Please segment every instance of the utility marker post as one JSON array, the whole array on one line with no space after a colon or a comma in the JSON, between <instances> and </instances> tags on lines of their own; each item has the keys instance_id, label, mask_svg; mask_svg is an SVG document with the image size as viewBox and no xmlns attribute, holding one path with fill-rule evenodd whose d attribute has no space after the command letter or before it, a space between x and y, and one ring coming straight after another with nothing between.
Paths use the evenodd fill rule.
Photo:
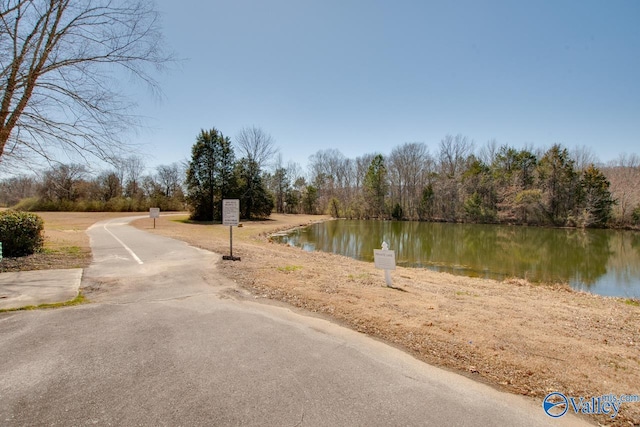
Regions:
<instances>
[{"instance_id":1,"label":"utility marker post","mask_svg":"<svg viewBox=\"0 0 640 427\"><path fill-rule=\"evenodd\" d=\"M223 256L223 260L240 261L240 257L234 257L233 254L232 232L233 226L239 226L239 199L223 199L223 226L229 226L230 232L230 255L226 256L227 255Z\"/></svg>"},{"instance_id":2,"label":"utility marker post","mask_svg":"<svg viewBox=\"0 0 640 427\"><path fill-rule=\"evenodd\" d=\"M155 229L156 227L156 218L159 218L160 214L160 208L150 208L149 210L150 214L150 218L153 218L153 224L154 224L153 228Z\"/></svg>"},{"instance_id":3,"label":"utility marker post","mask_svg":"<svg viewBox=\"0 0 640 427\"><path fill-rule=\"evenodd\" d=\"M396 269L395 251L388 249L388 245L385 241L382 244L382 249L374 249L374 260L375 268L382 269L385 271L385 279L387 287L393 287L391 278L390 271Z\"/></svg>"}]
</instances>

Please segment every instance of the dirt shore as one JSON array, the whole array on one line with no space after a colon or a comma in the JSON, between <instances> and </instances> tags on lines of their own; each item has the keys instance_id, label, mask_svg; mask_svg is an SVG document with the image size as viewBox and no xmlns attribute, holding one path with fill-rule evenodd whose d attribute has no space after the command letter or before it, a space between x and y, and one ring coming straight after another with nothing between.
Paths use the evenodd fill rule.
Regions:
<instances>
[{"instance_id":1,"label":"dirt shore","mask_svg":"<svg viewBox=\"0 0 640 427\"><path fill-rule=\"evenodd\" d=\"M240 262L220 261L220 271L260 298L282 301L311 312L324 314L356 330L384 340L405 350L428 363L453 370L511 392L542 399L549 393L557 391L569 396L590 398L605 395L640 395L640 309L636 301L604 297L573 291L567 286L533 284L517 279L498 281L455 276L423 269L399 268L392 273L393 284L401 290L386 287L382 273L371 264L336 255L302 250L270 242L268 234L328 218L315 216L273 215L271 220L245 223L242 228L234 228L233 254L242 258ZM183 223L175 217L160 218L154 231L149 219L136 221L134 225L145 230L186 241L192 245L224 254L229 252L229 227ZM607 416L584 416L589 421L606 425L640 425L640 402L622 404L619 415L613 420Z\"/></svg>"}]
</instances>

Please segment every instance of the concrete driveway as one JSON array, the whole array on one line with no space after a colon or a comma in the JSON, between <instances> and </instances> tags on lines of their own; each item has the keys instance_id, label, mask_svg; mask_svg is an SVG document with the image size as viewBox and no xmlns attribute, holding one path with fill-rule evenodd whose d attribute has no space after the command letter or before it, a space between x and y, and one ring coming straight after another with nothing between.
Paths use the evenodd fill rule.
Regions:
<instances>
[{"instance_id":1,"label":"concrete driveway","mask_svg":"<svg viewBox=\"0 0 640 427\"><path fill-rule=\"evenodd\" d=\"M81 281L83 270L79 268L73 269L43 270L15 272L5 272L0 274L0 309L12 309L43 304L63 302L72 300L77 296Z\"/></svg>"},{"instance_id":2,"label":"concrete driveway","mask_svg":"<svg viewBox=\"0 0 640 427\"><path fill-rule=\"evenodd\" d=\"M398 425L515 426L583 425L582 420L567 415L557 420L549 418L542 409L542 402L504 393L458 375L426 365L398 350L363 335L318 318L306 316L285 307L260 303L218 274L215 266L220 256L176 241L144 232L126 225L128 219L116 219L94 225L89 231L95 262L84 272L83 285L92 304L60 309L0 314L0 425L147 425L380 426Z\"/></svg>"}]
</instances>

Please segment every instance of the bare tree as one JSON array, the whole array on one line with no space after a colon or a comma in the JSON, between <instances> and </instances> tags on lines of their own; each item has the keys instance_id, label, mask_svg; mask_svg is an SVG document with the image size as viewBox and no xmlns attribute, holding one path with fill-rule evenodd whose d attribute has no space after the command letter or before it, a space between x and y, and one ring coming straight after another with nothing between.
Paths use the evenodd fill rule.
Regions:
<instances>
[{"instance_id":1,"label":"bare tree","mask_svg":"<svg viewBox=\"0 0 640 427\"><path fill-rule=\"evenodd\" d=\"M608 167L604 168L603 171L610 182L610 190L613 197L617 202L613 209L615 218L622 223L630 223L633 209L637 206L640 206L640 157L635 154L621 154L618 159L609 163Z\"/></svg>"},{"instance_id":2,"label":"bare tree","mask_svg":"<svg viewBox=\"0 0 640 427\"><path fill-rule=\"evenodd\" d=\"M236 137L236 145L241 156L257 163L260 169L266 166L268 162L277 152L274 139L260 128L255 126L242 128Z\"/></svg>"},{"instance_id":3,"label":"bare tree","mask_svg":"<svg viewBox=\"0 0 640 427\"><path fill-rule=\"evenodd\" d=\"M596 165L599 163L596 156L591 148L583 145L584 146L576 146L570 151L570 155L575 164L576 169L581 172L588 168L591 165Z\"/></svg>"},{"instance_id":4,"label":"bare tree","mask_svg":"<svg viewBox=\"0 0 640 427\"><path fill-rule=\"evenodd\" d=\"M81 195L77 184L82 181L86 174L86 169L83 165L75 164L59 164L48 170L44 174L39 191L41 197L46 200L51 201L76 201Z\"/></svg>"},{"instance_id":5,"label":"bare tree","mask_svg":"<svg viewBox=\"0 0 640 427\"><path fill-rule=\"evenodd\" d=\"M93 155L104 160L112 160L127 145L117 137L137 123L130 110L133 105L118 89L122 70L157 89L156 81L151 77L151 68L159 69L171 59L163 52L157 12L153 9L153 3L145 0L0 0L0 157L28 149L48 159L61 150L82 156Z\"/></svg>"},{"instance_id":6,"label":"bare tree","mask_svg":"<svg viewBox=\"0 0 640 427\"><path fill-rule=\"evenodd\" d=\"M156 168L157 172L157 179L164 193L168 197L172 197L179 192L182 184L182 176L184 176L184 172L178 163L175 162L169 165L161 165Z\"/></svg>"},{"instance_id":7,"label":"bare tree","mask_svg":"<svg viewBox=\"0 0 640 427\"><path fill-rule=\"evenodd\" d=\"M105 171L95 179L100 189L100 200L106 202L117 197L121 197L123 192L122 189L122 182L119 177L117 172L113 171Z\"/></svg>"},{"instance_id":8,"label":"bare tree","mask_svg":"<svg viewBox=\"0 0 640 427\"><path fill-rule=\"evenodd\" d=\"M365 177L369 166L373 160L377 153L368 153L356 158L354 167L355 171L355 188L359 190L363 187Z\"/></svg>"},{"instance_id":9,"label":"bare tree","mask_svg":"<svg viewBox=\"0 0 640 427\"><path fill-rule=\"evenodd\" d=\"M418 214L417 210L420 197L423 189L426 184L427 172L430 165L430 158L427 146L423 143L406 143L393 149L389 158L389 164L388 168L391 181L391 187L394 198L394 203L398 202L404 212L404 216L408 218L417 218Z\"/></svg>"},{"instance_id":10,"label":"bare tree","mask_svg":"<svg viewBox=\"0 0 640 427\"><path fill-rule=\"evenodd\" d=\"M478 155L479 160L481 160L484 164L489 165L493 164L493 163L496 158L498 152L499 146L497 141L495 138L486 142L486 144L480 148Z\"/></svg>"},{"instance_id":11,"label":"bare tree","mask_svg":"<svg viewBox=\"0 0 640 427\"><path fill-rule=\"evenodd\" d=\"M141 187L140 189L141 177L145 170L145 164L143 159L139 156L131 156L127 158L119 160L123 174L123 178L122 182L125 186L125 195L129 197L136 197L141 195Z\"/></svg>"},{"instance_id":12,"label":"bare tree","mask_svg":"<svg viewBox=\"0 0 640 427\"><path fill-rule=\"evenodd\" d=\"M447 135L440 141L439 149L440 147L439 155L440 167L442 172L451 178L457 177L462 171L466 160L469 155L473 153L474 143L465 136L459 134L455 136Z\"/></svg>"},{"instance_id":13,"label":"bare tree","mask_svg":"<svg viewBox=\"0 0 640 427\"><path fill-rule=\"evenodd\" d=\"M336 197L342 199L346 188L346 182L350 181L349 172L350 161L337 149L326 149L318 151L309 157L310 179L318 191L318 202L321 208L326 207L331 198Z\"/></svg>"},{"instance_id":14,"label":"bare tree","mask_svg":"<svg viewBox=\"0 0 640 427\"><path fill-rule=\"evenodd\" d=\"M34 176L22 175L16 176L0 181L0 205L9 206L15 205L21 200L25 198L34 196L36 193L36 182Z\"/></svg>"},{"instance_id":15,"label":"bare tree","mask_svg":"<svg viewBox=\"0 0 640 427\"><path fill-rule=\"evenodd\" d=\"M290 179L287 173L287 169L284 167L283 162L282 154L278 153L274 167L274 172L269 178L270 189L275 197L276 212L281 213L285 212L286 204L286 194L290 187Z\"/></svg>"},{"instance_id":16,"label":"bare tree","mask_svg":"<svg viewBox=\"0 0 640 427\"><path fill-rule=\"evenodd\" d=\"M439 164L440 174L439 179L435 187L436 197L439 203L439 213L446 221L453 221L457 219L461 206L461 202L459 198L459 184L465 165L466 160L473 152L473 143L466 137L459 134L455 136L447 135L440 141L439 152Z\"/></svg>"},{"instance_id":17,"label":"bare tree","mask_svg":"<svg viewBox=\"0 0 640 427\"><path fill-rule=\"evenodd\" d=\"M287 205L285 208L285 213L299 213L300 203L302 199L302 191L306 186L306 182L303 170L297 162L289 161L286 167L286 173L290 183L291 187L285 196Z\"/></svg>"},{"instance_id":18,"label":"bare tree","mask_svg":"<svg viewBox=\"0 0 640 427\"><path fill-rule=\"evenodd\" d=\"M304 178L304 173L301 167L298 163L293 161L289 161L287 164L286 168L287 170L287 174L292 182L294 182L300 178Z\"/></svg>"}]
</instances>

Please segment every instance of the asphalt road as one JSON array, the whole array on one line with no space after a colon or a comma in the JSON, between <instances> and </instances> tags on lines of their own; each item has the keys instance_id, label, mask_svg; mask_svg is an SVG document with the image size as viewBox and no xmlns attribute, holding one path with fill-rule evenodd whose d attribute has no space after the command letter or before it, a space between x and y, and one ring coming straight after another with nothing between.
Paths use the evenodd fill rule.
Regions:
<instances>
[{"instance_id":1,"label":"asphalt road","mask_svg":"<svg viewBox=\"0 0 640 427\"><path fill-rule=\"evenodd\" d=\"M317 426L519 426L582 425L582 420L568 416L556 420L548 417L541 408L543 402L503 393L464 377L426 365L393 348L322 319L306 316L283 307L259 303L218 274L215 264L220 256L194 248L181 242L146 233L126 225L127 218L98 223L89 230L95 260L82 279L92 304L60 309L0 314L0 425L112 425L187 426L208 425Z\"/></svg>"}]
</instances>

